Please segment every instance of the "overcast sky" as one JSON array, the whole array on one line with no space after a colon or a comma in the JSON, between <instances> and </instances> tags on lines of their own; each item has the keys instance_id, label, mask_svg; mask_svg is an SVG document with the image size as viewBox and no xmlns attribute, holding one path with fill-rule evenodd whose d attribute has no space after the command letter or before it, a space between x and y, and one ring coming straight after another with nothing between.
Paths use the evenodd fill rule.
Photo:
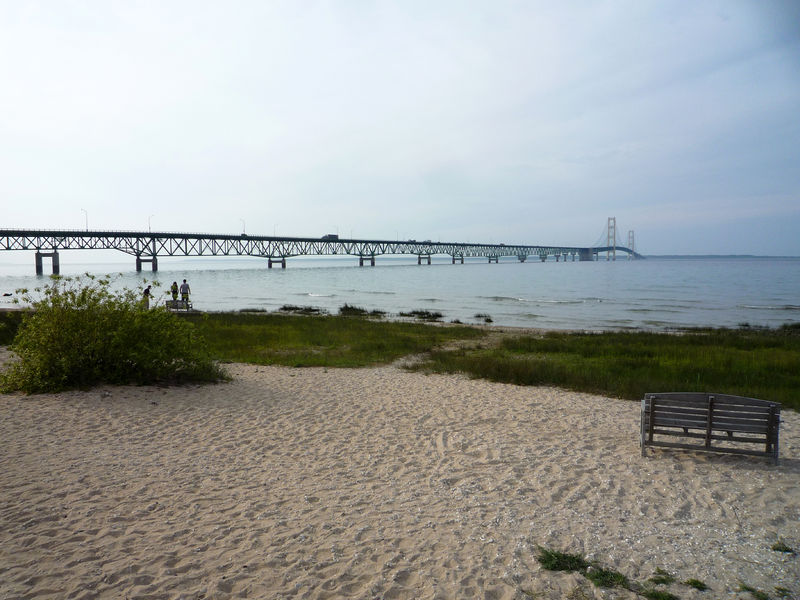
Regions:
<instances>
[{"instance_id":1,"label":"overcast sky","mask_svg":"<svg viewBox=\"0 0 800 600\"><path fill-rule=\"evenodd\" d=\"M632 229L642 253L737 253L800 255L800 2L761 0L470 1L261 1L0 1L0 228L91 228L319 236L332 232L344 237L570 245L594 245L614 215L623 243Z\"/></svg>"}]
</instances>

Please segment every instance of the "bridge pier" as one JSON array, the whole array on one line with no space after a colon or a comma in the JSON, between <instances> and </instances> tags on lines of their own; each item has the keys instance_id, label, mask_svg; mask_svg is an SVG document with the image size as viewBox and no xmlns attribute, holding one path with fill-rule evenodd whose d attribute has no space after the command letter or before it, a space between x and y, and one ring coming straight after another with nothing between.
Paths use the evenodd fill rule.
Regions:
<instances>
[{"instance_id":1,"label":"bridge pier","mask_svg":"<svg viewBox=\"0 0 800 600\"><path fill-rule=\"evenodd\" d=\"M136 271L141 273L142 269L142 263L150 262L151 264L152 271L155 272L158 270L158 264L156 255L151 258L143 258L140 256L136 256Z\"/></svg>"},{"instance_id":2,"label":"bridge pier","mask_svg":"<svg viewBox=\"0 0 800 600\"><path fill-rule=\"evenodd\" d=\"M547 255L545 254L541 254L540 257L541 262L545 263L547 259Z\"/></svg>"},{"instance_id":3,"label":"bridge pier","mask_svg":"<svg viewBox=\"0 0 800 600\"><path fill-rule=\"evenodd\" d=\"M489 256L488 259L489 264L494 263L499 263L499 256Z\"/></svg>"},{"instance_id":4,"label":"bridge pier","mask_svg":"<svg viewBox=\"0 0 800 600\"><path fill-rule=\"evenodd\" d=\"M429 254L426 255L420 254L418 256L418 265L421 265L423 260L425 259L427 260L427 264L430 265L431 263L431 255Z\"/></svg>"},{"instance_id":5,"label":"bridge pier","mask_svg":"<svg viewBox=\"0 0 800 600\"><path fill-rule=\"evenodd\" d=\"M527 256L525 255L518 255L518 259L520 263L522 263L526 262Z\"/></svg>"},{"instance_id":6,"label":"bridge pier","mask_svg":"<svg viewBox=\"0 0 800 600\"><path fill-rule=\"evenodd\" d=\"M54 252L44 253L37 250L35 257L35 269L37 275L43 275L43 266L42 257L48 257L52 259L52 275L60 275L60 269L59 256L57 250L52 250Z\"/></svg>"},{"instance_id":7,"label":"bridge pier","mask_svg":"<svg viewBox=\"0 0 800 600\"><path fill-rule=\"evenodd\" d=\"M460 259L460 263L463 264L464 264L464 256L462 255L458 256L454 255L452 257L452 264L456 264L457 259Z\"/></svg>"},{"instance_id":8,"label":"bridge pier","mask_svg":"<svg viewBox=\"0 0 800 600\"><path fill-rule=\"evenodd\" d=\"M370 266L375 266L375 256L373 255L359 255L359 266L363 268L365 259L368 259L370 263Z\"/></svg>"},{"instance_id":9,"label":"bridge pier","mask_svg":"<svg viewBox=\"0 0 800 600\"><path fill-rule=\"evenodd\" d=\"M280 264L282 269L286 269L286 261L285 257L276 258L270 257L268 257L268 267L269 269L273 268L273 264Z\"/></svg>"}]
</instances>

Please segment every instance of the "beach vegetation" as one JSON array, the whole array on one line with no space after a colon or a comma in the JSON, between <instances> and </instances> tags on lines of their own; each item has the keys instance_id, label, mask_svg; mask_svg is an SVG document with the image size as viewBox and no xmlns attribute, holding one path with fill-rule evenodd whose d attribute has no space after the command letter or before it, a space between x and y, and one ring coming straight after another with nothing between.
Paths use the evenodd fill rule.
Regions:
<instances>
[{"instance_id":1,"label":"beach vegetation","mask_svg":"<svg viewBox=\"0 0 800 600\"><path fill-rule=\"evenodd\" d=\"M314 315L323 314L327 311L316 307L308 306L283 305L278 309L280 312L287 313L305 315ZM267 312L265 309L258 312Z\"/></svg>"},{"instance_id":2,"label":"beach vegetation","mask_svg":"<svg viewBox=\"0 0 800 600\"><path fill-rule=\"evenodd\" d=\"M385 311L375 310L369 311L361 307L352 306L352 305L345 304L339 308L339 316L358 317L365 317L382 318L386 315Z\"/></svg>"},{"instance_id":3,"label":"beach vegetation","mask_svg":"<svg viewBox=\"0 0 800 600\"><path fill-rule=\"evenodd\" d=\"M7 345L11 344L22 321L24 313L22 310L4 310L0 312L0 345Z\"/></svg>"},{"instance_id":4,"label":"beach vegetation","mask_svg":"<svg viewBox=\"0 0 800 600\"><path fill-rule=\"evenodd\" d=\"M745 582L740 582L739 591L748 592L757 600L769 600L769 595L765 592L757 589L751 586L744 583Z\"/></svg>"},{"instance_id":5,"label":"beach vegetation","mask_svg":"<svg viewBox=\"0 0 800 600\"><path fill-rule=\"evenodd\" d=\"M555 571L579 572L583 573L592 565L584 557L578 554L574 554L566 553L542 547L539 546L537 560L544 569Z\"/></svg>"},{"instance_id":6,"label":"beach vegetation","mask_svg":"<svg viewBox=\"0 0 800 600\"><path fill-rule=\"evenodd\" d=\"M385 321L377 321L366 317L306 316L279 314L208 313L181 315L181 318L193 323L198 333L204 337L213 356L222 361L291 366L358 367L389 363L404 356L428 352L435 347L459 340L473 340L486 336L485 332L473 327L461 326L430 326L425 323Z\"/></svg>"},{"instance_id":7,"label":"beach vegetation","mask_svg":"<svg viewBox=\"0 0 800 600\"><path fill-rule=\"evenodd\" d=\"M21 298L31 308L24 311L10 349L19 357L0 376L0 387L3 391L48 392L87 387L102 383L114 384L201 381L217 381L225 375L211 358L201 337L197 335L193 324L180 319L163 307L148 309L142 304L140 293L127 289L112 292L110 278L100 278L88 274L83 277L71 278L53 277L50 284L32 291L22 291Z\"/></svg>"},{"instance_id":8,"label":"beach vegetation","mask_svg":"<svg viewBox=\"0 0 800 600\"><path fill-rule=\"evenodd\" d=\"M629 589L631 588L631 583L625 575L619 572L613 570L597 567L591 567L585 572L585 576L597 587L611 588L618 587Z\"/></svg>"},{"instance_id":9,"label":"beach vegetation","mask_svg":"<svg viewBox=\"0 0 800 600\"><path fill-rule=\"evenodd\" d=\"M789 589L781 586L775 586L774 590L776 594L779 598L790 598L793 596L793 592Z\"/></svg>"},{"instance_id":10,"label":"beach vegetation","mask_svg":"<svg viewBox=\"0 0 800 600\"><path fill-rule=\"evenodd\" d=\"M691 587L700 591L706 591L710 588L703 581L693 578L691 578L683 582L684 585Z\"/></svg>"},{"instance_id":11,"label":"beach vegetation","mask_svg":"<svg viewBox=\"0 0 800 600\"><path fill-rule=\"evenodd\" d=\"M774 329L695 329L677 333L645 332L613 332L595 333L549 332L542 335L504 336L498 345L488 349L462 348L433 351L428 360L412 368L434 372L461 372L488 380L525 385L548 385L630 399L641 399L645 393L669 390L692 391L713 391L779 402L790 408L800 409L800 398L795 391L800 388L800 327L789 325Z\"/></svg>"},{"instance_id":12,"label":"beach vegetation","mask_svg":"<svg viewBox=\"0 0 800 600\"><path fill-rule=\"evenodd\" d=\"M789 546L783 541L779 540L770 547L773 551L786 553L791 554L796 554L795 550Z\"/></svg>"},{"instance_id":13,"label":"beach vegetation","mask_svg":"<svg viewBox=\"0 0 800 600\"><path fill-rule=\"evenodd\" d=\"M442 319L443 315L441 312L418 309L414 310L405 312L400 312L398 315L402 317L413 318L424 321L438 321Z\"/></svg>"},{"instance_id":14,"label":"beach vegetation","mask_svg":"<svg viewBox=\"0 0 800 600\"><path fill-rule=\"evenodd\" d=\"M656 568L656 572L653 576L648 579L648 582L655 585L668 585L675 582L676 578L672 575L666 571L660 568Z\"/></svg>"}]
</instances>

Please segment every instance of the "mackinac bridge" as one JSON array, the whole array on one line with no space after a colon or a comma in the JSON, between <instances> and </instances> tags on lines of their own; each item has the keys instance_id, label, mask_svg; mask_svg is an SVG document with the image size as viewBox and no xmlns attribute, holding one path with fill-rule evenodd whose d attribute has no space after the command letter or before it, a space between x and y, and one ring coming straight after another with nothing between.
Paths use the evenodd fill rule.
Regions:
<instances>
[{"instance_id":1,"label":"mackinac bridge","mask_svg":"<svg viewBox=\"0 0 800 600\"><path fill-rule=\"evenodd\" d=\"M327 234L320 237L294 237L230 234L96 230L0 229L0 251L29 251L33 252L36 274L44 274L44 259L50 259L53 275L60 272L60 252L71 250L116 250L134 257L136 270L140 271L146 266L157 272L159 257L176 257L250 256L264 259L268 267L279 266L286 269L288 258L304 256L351 256L358 259L359 266L375 266L377 257L389 255L416 255L418 264L431 264L432 256L450 256L453 264L463 263L465 258L481 258L495 264L505 257L524 262L529 259L538 260L573 261L616 260L617 256L633 259L643 258L635 249L634 231L629 231L627 242L623 243L618 238L615 217L610 217L601 238L591 246L566 246L523 244L499 244L406 240L355 239L341 238L336 234Z\"/></svg>"}]
</instances>

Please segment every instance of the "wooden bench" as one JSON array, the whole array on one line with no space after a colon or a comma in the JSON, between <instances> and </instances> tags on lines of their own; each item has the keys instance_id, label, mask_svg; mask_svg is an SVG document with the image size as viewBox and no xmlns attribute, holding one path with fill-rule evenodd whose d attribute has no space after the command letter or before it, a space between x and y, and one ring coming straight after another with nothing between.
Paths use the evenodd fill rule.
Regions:
<instances>
[{"instance_id":1,"label":"wooden bench","mask_svg":"<svg viewBox=\"0 0 800 600\"><path fill-rule=\"evenodd\" d=\"M641 447L643 457L647 446L655 446L763 456L771 458L774 464L778 464L780 411L780 404L757 399L723 394L674 392L670 393L647 393L642 401L641 410ZM698 439L700 443L684 443L666 440L675 436ZM751 447L735 447L734 445L745 444ZM754 446L762 446L763 450Z\"/></svg>"},{"instance_id":2,"label":"wooden bench","mask_svg":"<svg viewBox=\"0 0 800 600\"><path fill-rule=\"evenodd\" d=\"M183 300L165 300L165 304L168 309L175 311L188 311L192 310L192 306L190 302Z\"/></svg>"}]
</instances>

